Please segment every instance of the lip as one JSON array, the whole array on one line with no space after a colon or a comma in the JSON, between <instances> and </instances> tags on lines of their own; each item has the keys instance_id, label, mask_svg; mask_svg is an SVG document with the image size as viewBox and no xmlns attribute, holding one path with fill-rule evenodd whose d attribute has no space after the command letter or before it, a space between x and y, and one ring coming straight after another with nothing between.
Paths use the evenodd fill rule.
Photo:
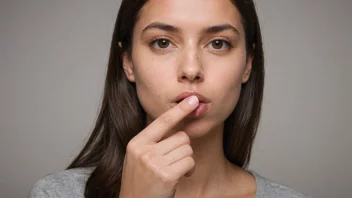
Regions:
<instances>
[{"instance_id":1,"label":"lip","mask_svg":"<svg viewBox=\"0 0 352 198\"><path fill-rule=\"evenodd\" d=\"M200 103L195 110L191 112L191 113L186 116L189 118L198 118L203 117L209 112L210 108L210 103Z\"/></svg>"},{"instance_id":2,"label":"lip","mask_svg":"<svg viewBox=\"0 0 352 198\"><path fill-rule=\"evenodd\" d=\"M183 92L179 95L178 95L174 101L176 103L177 103L186 98L193 95L196 96L197 96L197 99L198 97L200 103L208 103L210 102L209 99L208 99L201 94L197 92L189 91L185 92Z\"/></svg>"}]
</instances>

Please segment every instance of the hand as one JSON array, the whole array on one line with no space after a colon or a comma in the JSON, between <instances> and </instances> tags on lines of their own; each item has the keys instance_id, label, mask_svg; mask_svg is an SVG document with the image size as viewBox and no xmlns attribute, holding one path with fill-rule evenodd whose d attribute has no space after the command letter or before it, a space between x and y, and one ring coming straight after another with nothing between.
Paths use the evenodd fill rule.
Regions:
<instances>
[{"instance_id":1,"label":"hand","mask_svg":"<svg viewBox=\"0 0 352 198\"><path fill-rule=\"evenodd\" d=\"M195 162L192 157L193 151L190 145L190 139L185 132L180 131L164 139L162 139L172 128L194 110L200 102L196 96L192 96L185 99L156 119L128 143L126 154L124 161L120 194L120 198L173 198L175 194L177 185L180 178L184 176L189 176L194 172Z\"/></svg>"}]
</instances>

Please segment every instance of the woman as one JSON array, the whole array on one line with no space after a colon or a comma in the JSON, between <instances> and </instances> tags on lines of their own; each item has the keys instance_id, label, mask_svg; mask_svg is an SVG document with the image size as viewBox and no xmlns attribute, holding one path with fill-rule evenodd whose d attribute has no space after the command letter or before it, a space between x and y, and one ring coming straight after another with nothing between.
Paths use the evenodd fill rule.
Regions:
<instances>
[{"instance_id":1,"label":"woman","mask_svg":"<svg viewBox=\"0 0 352 198\"><path fill-rule=\"evenodd\" d=\"M121 5L116 24L112 41L102 107L95 127L86 145L67 170L50 175L37 182L28 197L64 197L111 198L115 197L128 198L158 198L181 197L223 198L302 197L306 197L295 191L265 179L256 173L247 171L250 155L260 116L264 81L264 68L263 53L260 29L254 4L249 0L192 0L124 0Z\"/></svg>"}]
</instances>

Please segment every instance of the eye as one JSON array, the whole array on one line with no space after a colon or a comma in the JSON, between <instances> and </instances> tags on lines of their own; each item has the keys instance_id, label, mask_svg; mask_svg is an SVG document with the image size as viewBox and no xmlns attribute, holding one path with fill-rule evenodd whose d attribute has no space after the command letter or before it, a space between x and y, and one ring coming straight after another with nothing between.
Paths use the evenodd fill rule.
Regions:
<instances>
[{"instance_id":1,"label":"eye","mask_svg":"<svg viewBox=\"0 0 352 198\"><path fill-rule=\"evenodd\" d=\"M149 44L156 49L164 49L168 48L171 44L170 40L162 38L158 38L154 40Z\"/></svg>"},{"instance_id":2,"label":"eye","mask_svg":"<svg viewBox=\"0 0 352 198\"><path fill-rule=\"evenodd\" d=\"M231 42L225 40L217 39L218 40L213 40L210 44L211 47L216 50L224 50L224 48L227 49L227 48L231 48L233 47L231 43Z\"/></svg>"}]
</instances>

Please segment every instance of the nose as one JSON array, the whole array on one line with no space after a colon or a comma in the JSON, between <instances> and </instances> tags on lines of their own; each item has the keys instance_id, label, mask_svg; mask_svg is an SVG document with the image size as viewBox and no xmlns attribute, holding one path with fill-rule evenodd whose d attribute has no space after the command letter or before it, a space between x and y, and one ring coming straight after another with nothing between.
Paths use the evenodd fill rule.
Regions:
<instances>
[{"instance_id":1,"label":"nose","mask_svg":"<svg viewBox=\"0 0 352 198\"><path fill-rule=\"evenodd\" d=\"M204 73L203 69L197 50L192 49L190 50L185 50L182 57L180 57L181 59L178 71L178 81L181 82L191 82L191 83L195 82L199 82L203 81L204 77Z\"/></svg>"}]
</instances>

